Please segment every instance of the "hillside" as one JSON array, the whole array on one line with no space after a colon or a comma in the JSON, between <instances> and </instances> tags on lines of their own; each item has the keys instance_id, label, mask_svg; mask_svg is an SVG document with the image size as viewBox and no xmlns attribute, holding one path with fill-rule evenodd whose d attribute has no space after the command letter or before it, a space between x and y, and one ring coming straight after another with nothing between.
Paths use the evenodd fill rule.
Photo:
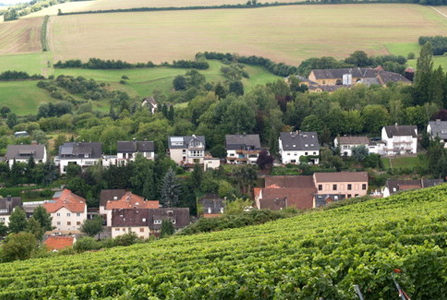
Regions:
<instances>
[{"instance_id":1,"label":"hillside","mask_svg":"<svg viewBox=\"0 0 447 300\"><path fill-rule=\"evenodd\" d=\"M207 234L174 237L146 244L78 255L31 260L0 265L0 299L63 298L95 299L109 297L124 299L168 298L173 299L293 299L315 299L321 297L325 299L357 299L353 289L354 283L359 285L366 299L396 299L397 295L391 275L394 268L403 270L397 277L398 282L413 299L445 299L447 288L446 266L447 262L446 238L447 234L447 184L434 188L404 193L385 199L378 199L332 209L307 213L294 218L282 220L262 225Z\"/></svg>"}]
</instances>

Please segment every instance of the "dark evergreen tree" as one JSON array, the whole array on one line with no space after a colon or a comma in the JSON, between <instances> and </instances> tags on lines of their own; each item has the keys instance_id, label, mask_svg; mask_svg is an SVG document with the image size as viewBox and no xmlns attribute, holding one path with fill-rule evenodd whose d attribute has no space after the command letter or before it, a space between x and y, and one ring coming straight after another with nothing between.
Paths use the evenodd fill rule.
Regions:
<instances>
[{"instance_id":1,"label":"dark evergreen tree","mask_svg":"<svg viewBox=\"0 0 447 300\"><path fill-rule=\"evenodd\" d=\"M431 102L433 99L433 85L432 80L433 72L432 49L431 44L428 42L422 46L419 57L417 61L417 70L415 74L413 85L414 89L414 94L413 96L414 100L414 104L418 105L422 105L427 102Z\"/></svg>"},{"instance_id":2,"label":"dark evergreen tree","mask_svg":"<svg viewBox=\"0 0 447 300\"><path fill-rule=\"evenodd\" d=\"M166 173L162 181L161 190L161 196L160 200L161 204L165 207L174 207L178 205L180 192L181 191L181 187L176 178L175 172L174 172L172 168L170 168Z\"/></svg>"}]
</instances>

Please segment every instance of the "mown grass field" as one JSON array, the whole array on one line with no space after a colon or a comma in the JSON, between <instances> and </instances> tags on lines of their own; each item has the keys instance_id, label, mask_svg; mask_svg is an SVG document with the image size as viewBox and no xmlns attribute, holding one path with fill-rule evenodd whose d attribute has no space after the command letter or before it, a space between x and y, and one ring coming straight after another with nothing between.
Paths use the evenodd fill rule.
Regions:
<instances>
[{"instance_id":1,"label":"mown grass field","mask_svg":"<svg viewBox=\"0 0 447 300\"><path fill-rule=\"evenodd\" d=\"M40 35L43 18L31 18L33 19L19 20L0 23L0 55L9 54L26 53L37 52L41 51Z\"/></svg>"},{"instance_id":2,"label":"mown grass field","mask_svg":"<svg viewBox=\"0 0 447 300\"><path fill-rule=\"evenodd\" d=\"M170 61L174 59L192 58L196 52L208 50L239 53L245 55L256 55L268 57L276 61L296 64L307 57L333 56L341 58L359 49L365 50L370 54L384 54L389 53L387 45L398 43L416 43L419 35L447 35L447 19L429 7L425 6L405 4L358 4L356 5L312 5L243 9L195 11L175 11L79 15L56 17L50 18L50 43L55 59L81 58L86 59L93 56L112 59L122 59L134 62L151 60L155 62Z\"/></svg>"},{"instance_id":3,"label":"mown grass field","mask_svg":"<svg viewBox=\"0 0 447 300\"><path fill-rule=\"evenodd\" d=\"M419 166L422 166L425 162L420 160L419 157L394 157L390 158L386 157L383 157L382 160L385 169L413 169Z\"/></svg>"},{"instance_id":4,"label":"mown grass field","mask_svg":"<svg viewBox=\"0 0 447 300\"><path fill-rule=\"evenodd\" d=\"M37 114L37 107L42 103L55 102L57 100L50 97L48 93L44 90L37 87L37 81L13 81L9 82L0 82L0 106L7 106L14 112L19 115L32 114Z\"/></svg>"}]
</instances>

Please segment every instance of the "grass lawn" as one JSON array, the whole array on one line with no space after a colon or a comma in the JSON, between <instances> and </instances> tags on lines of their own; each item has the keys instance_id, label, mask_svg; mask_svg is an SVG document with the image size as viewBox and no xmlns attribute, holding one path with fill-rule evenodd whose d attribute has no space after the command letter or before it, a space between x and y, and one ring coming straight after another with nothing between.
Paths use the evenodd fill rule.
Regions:
<instances>
[{"instance_id":1,"label":"grass lawn","mask_svg":"<svg viewBox=\"0 0 447 300\"><path fill-rule=\"evenodd\" d=\"M142 62L150 60L157 62L170 61L174 59L191 58L198 52L207 50L268 57L275 61L298 65L301 60L311 57L332 56L340 58L345 57L354 51L361 49L373 55L389 53L390 44L403 44L416 43L420 35L447 35L447 19L428 6L408 4L344 4L342 5L314 5L292 6L246 9L175 11L96 14L51 17L49 27L50 45L56 60L61 59L98 57L108 59L121 59L133 62Z\"/></svg>"},{"instance_id":2,"label":"grass lawn","mask_svg":"<svg viewBox=\"0 0 447 300\"><path fill-rule=\"evenodd\" d=\"M421 165L422 163L418 157L401 157L387 158L383 157L382 160L385 169L391 169L389 168L398 169L412 169L417 167Z\"/></svg>"},{"instance_id":3,"label":"grass lawn","mask_svg":"<svg viewBox=\"0 0 447 300\"><path fill-rule=\"evenodd\" d=\"M9 82L0 82L0 106L4 105L9 107L12 111L18 115L32 114L36 114L38 106L42 103L54 102L58 101L49 96L49 95L45 90L41 89L36 86L37 81L11 81Z\"/></svg>"},{"instance_id":4,"label":"grass lawn","mask_svg":"<svg viewBox=\"0 0 447 300\"><path fill-rule=\"evenodd\" d=\"M52 71L48 67L48 61L51 61L51 54L47 53L40 52L38 53L16 54L2 55L0 57L0 73L9 70L22 71L26 72L30 74L39 74L50 75Z\"/></svg>"}]
</instances>

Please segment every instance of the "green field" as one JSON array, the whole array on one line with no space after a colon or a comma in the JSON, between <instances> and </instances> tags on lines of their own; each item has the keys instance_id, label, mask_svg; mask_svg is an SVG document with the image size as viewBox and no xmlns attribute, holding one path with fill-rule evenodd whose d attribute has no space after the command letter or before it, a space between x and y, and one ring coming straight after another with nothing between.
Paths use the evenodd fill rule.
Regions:
<instances>
[{"instance_id":1,"label":"green field","mask_svg":"<svg viewBox=\"0 0 447 300\"><path fill-rule=\"evenodd\" d=\"M424 163L417 157L383 157L382 160L385 169L413 169L419 166Z\"/></svg>"},{"instance_id":2,"label":"green field","mask_svg":"<svg viewBox=\"0 0 447 300\"><path fill-rule=\"evenodd\" d=\"M397 281L412 299L443 299L447 292L447 251L446 247L447 231L447 184L433 188L403 193L384 199L377 199L334 208L306 213L296 217L267 223L261 225L188 236L176 236L149 243L75 255L59 256L0 264L0 299L232 299L357 299L353 288L354 284L359 285L365 299L397 299L398 294L393 283L392 275L394 268L403 272L397 275Z\"/></svg>"},{"instance_id":3,"label":"green field","mask_svg":"<svg viewBox=\"0 0 447 300\"><path fill-rule=\"evenodd\" d=\"M44 90L37 87L37 81L11 81L9 82L0 82L0 106L6 105L14 112L19 115L32 114L37 113L37 107L42 103L55 102L57 100L50 97L48 93Z\"/></svg>"}]
</instances>

